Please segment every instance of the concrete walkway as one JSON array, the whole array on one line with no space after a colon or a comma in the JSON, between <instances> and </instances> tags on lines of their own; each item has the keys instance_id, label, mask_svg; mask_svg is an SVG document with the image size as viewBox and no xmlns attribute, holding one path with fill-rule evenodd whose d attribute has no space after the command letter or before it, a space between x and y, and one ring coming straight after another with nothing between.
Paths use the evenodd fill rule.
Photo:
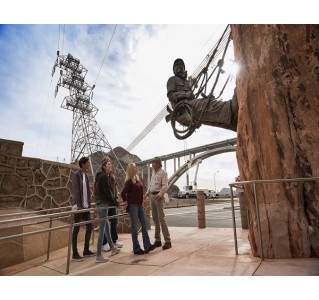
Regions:
<instances>
[{"instance_id":1,"label":"concrete walkway","mask_svg":"<svg viewBox=\"0 0 319 300\"><path fill-rule=\"evenodd\" d=\"M111 257L109 252L103 254L110 257L110 261L106 263L95 263L95 257L90 257L81 262L71 261L69 275L74 276L198 276L290 276L319 275L319 258L266 260L261 263L260 258L251 256L250 246L247 238L248 230L237 229L239 256L235 254L233 234L233 228L208 228L204 229L179 227L170 227L173 248L164 251L160 247L145 255L133 255L132 249L131 234L120 234L120 240L124 245L120 254ZM0 275L5 276L65 276L67 258L67 247L50 253L50 261L45 261L46 255L27 262L0 270ZM149 234L153 242L154 230L150 229ZM96 251L96 246L92 245L90 249ZM80 250L83 245L79 245Z\"/></svg>"}]
</instances>

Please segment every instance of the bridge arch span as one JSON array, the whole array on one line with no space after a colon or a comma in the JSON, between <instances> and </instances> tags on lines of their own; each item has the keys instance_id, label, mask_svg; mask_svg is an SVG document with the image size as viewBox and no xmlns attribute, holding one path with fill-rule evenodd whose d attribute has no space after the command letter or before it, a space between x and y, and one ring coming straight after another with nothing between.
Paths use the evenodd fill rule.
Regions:
<instances>
[{"instance_id":1,"label":"bridge arch span","mask_svg":"<svg viewBox=\"0 0 319 300\"><path fill-rule=\"evenodd\" d=\"M185 172L196 164L198 160L204 160L208 158L219 154L231 152L235 152L236 150L236 146L230 145L206 151L198 155L183 165L169 178L168 183L168 188L172 187L174 184Z\"/></svg>"},{"instance_id":2,"label":"bridge arch span","mask_svg":"<svg viewBox=\"0 0 319 300\"><path fill-rule=\"evenodd\" d=\"M224 153L236 151L237 138L232 138L234 139L229 139L218 142L213 143L181 151L160 156L163 163L163 167L166 171L166 162L173 159L174 165L174 174L170 177L168 182L169 188L189 169L196 164L197 160L204 160L212 156ZM141 169L142 179L144 175L144 167L146 167L147 179L147 183L151 182L150 181L151 175L151 163L152 159L147 159L147 160L136 162L136 163ZM188 161L183 165L180 164L180 158L184 158L187 156L189 157Z\"/></svg>"}]
</instances>

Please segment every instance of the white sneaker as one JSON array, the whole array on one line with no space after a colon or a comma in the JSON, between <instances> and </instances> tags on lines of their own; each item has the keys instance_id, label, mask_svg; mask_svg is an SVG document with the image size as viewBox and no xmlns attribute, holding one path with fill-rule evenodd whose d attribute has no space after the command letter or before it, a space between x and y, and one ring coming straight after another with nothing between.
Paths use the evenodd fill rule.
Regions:
<instances>
[{"instance_id":1,"label":"white sneaker","mask_svg":"<svg viewBox=\"0 0 319 300\"><path fill-rule=\"evenodd\" d=\"M115 247L113 249L112 247L111 256L117 255L116 254L120 253L121 250Z\"/></svg>"},{"instance_id":2,"label":"white sneaker","mask_svg":"<svg viewBox=\"0 0 319 300\"><path fill-rule=\"evenodd\" d=\"M109 258L105 257L102 255L96 257L96 261L94 262L99 263L104 263L109 261Z\"/></svg>"},{"instance_id":3,"label":"white sneaker","mask_svg":"<svg viewBox=\"0 0 319 300\"><path fill-rule=\"evenodd\" d=\"M111 249L108 243L102 246L102 250L106 252L110 251Z\"/></svg>"},{"instance_id":4,"label":"white sneaker","mask_svg":"<svg viewBox=\"0 0 319 300\"><path fill-rule=\"evenodd\" d=\"M114 243L114 246L118 248L122 248L123 246L123 244L117 241Z\"/></svg>"}]
</instances>

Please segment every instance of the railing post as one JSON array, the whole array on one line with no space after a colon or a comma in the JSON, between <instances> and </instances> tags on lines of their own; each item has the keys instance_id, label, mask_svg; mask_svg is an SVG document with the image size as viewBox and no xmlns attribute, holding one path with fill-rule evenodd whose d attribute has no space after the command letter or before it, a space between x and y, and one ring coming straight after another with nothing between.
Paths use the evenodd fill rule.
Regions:
<instances>
[{"instance_id":1,"label":"railing post","mask_svg":"<svg viewBox=\"0 0 319 300\"><path fill-rule=\"evenodd\" d=\"M239 192L239 197L240 211L241 219L242 229L248 229L248 217L246 201L245 195L243 191L241 192Z\"/></svg>"},{"instance_id":2,"label":"railing post","mask_svg":"<svg viewBox=\"0 0 319 300\"><path fill-rule=\"evenodd\" d=\"M74 222L74 214L75 213L71 212L71 216L70 221L71 222L70 227L69 233L68 250L67 258L66 275L70 274L69 273L70 262L71 250L72 236L73 232Z\"/></svg>"},{"instance_id":3,"label":"railing post","mask_svg":"<svg viewBox=\"0 0 319 300\"><path fill-rule=\"evenodd\" d=\"M259 208L257 196L256 189L256 182L253 183L254 189L254 197L256 210L257 224L259 237L260 247L261 260L263 261L264 259L263 244L262 240L261 225L260 221Z\"/></svg>"},{"instance_id":4,"label":"railing post","mask_svg":"<svg viewBox=\"0 0 319 300\"><path fill-rule=\"evenodd\" d=\"M197 199L198 217L198 228L206 228L205 211L205 202L204 191L197 191Z\"/></svg>"},{"instance_id":5,"label":"railing post","mask_svg":"<svg viewBox=\"0 0 319 300\"><path fill-rule=\"evenodd\" d=\"M49 260L50 253L51 243L51 235L52 221L52 217L50 217L50 221L49 226L50 230L48 236L48 240L47 255L47 259L45 260Z\"/></svg>"},{"instance_id":6,"label":"railing post","mask_svg":"<svg viewBox=\"0 0 319 300\"><path fill-rule=\"evenodd\" d=\"M92 228L93 226L91 237L91 245L95 244L94 243L95 235L95 230L94 226L95 228L95 224L96 223L92 222ZM94 210L93 215L93 221L96 217L96 210ZM93 207L96 208L95 203L91 204L95 206Z\"/></svg>"},{"instance_id":7,"label":"railing post","mask_svg":"<svg viewBox=\"0 0 319 300\"><path fill-rule=\"evenodd\" d=\"M237 256L238 254L238 249L237 238L236 227L235 214L234 201L233 192L233 188L234 187L230 186L231 200L232 211L233 227L234 234L235 248L235 252Z\"/></svg>"}]
</instances>

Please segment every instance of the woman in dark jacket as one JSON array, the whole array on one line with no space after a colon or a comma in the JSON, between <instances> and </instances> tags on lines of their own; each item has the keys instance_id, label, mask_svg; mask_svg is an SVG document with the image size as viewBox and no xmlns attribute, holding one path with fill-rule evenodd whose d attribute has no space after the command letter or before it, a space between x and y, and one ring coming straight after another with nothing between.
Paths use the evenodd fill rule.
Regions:
<instances>
[{"instance_id":1,"label":"woman in dark jacket","mask_svg":"<svg viewBox=\"0 0 319 300\"><path fill-rule=\"evenodd\" d=\"M125 181L125 185L121 194L123 201L127 201L127 210L130 214L131 224L131 231L133 246L133 250L134 254L143 255L141 254L147 253L155 249L155 245L151 244L148 233L146 217L143 205L143 184L139 177L137 173L137 169L136 164L132 163L127 166L127 172ZM139 219L142 227L142 233L144 250L141 249L138 239L138 232L137 225Z\"/></svg>"},{"instance_id":2,"label":"woman in dark jacket","mask_svg":"<svg viewBox=\"0 0 319 300\"><path fill-rule=\"evenodd\" d=\"M112 164L109 158L102 161L102 170L96 174L94 188L94 192L96 200L96 205L98 217L102 219L108 216L108 208L113 202L115 196L113 192L112 186L112 182L114 182L111 177L112 176ZM105 219L99 222L99 232L97 244L97 251L96 262L106 262L110 260L102 255L102 246L104 235L105 234L108 242L111 248L111 255L119 254L120 250L114 246L111 236L110 231L109 221Z\"/></svg>"}]
</instances>

